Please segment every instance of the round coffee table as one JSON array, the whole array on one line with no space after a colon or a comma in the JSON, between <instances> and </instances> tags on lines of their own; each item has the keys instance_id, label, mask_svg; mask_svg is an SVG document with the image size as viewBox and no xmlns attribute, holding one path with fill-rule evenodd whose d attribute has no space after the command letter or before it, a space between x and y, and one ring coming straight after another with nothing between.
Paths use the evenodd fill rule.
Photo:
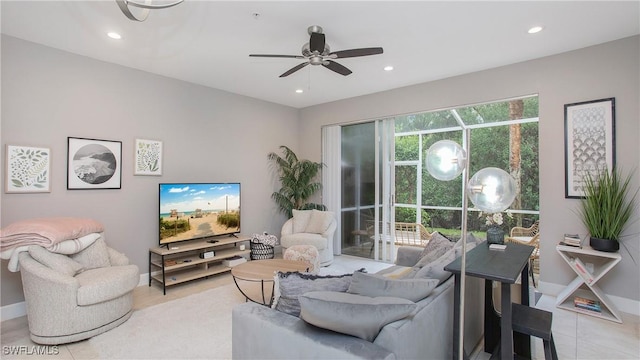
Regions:
<instances>
[{"instance_id":1,"label":"round coffee table","mask_svg":"<svg viewBox=\"0 0 640 360\"><path fill-rule=\"evenodd\" d=\"M232 267L231 274L238 289L247 300L261 304L270 306L273 300L274 282L274 276L275 272L280 271L286 272L291 271L307 272L308 266L305 262L280 259L267 259L265 260L254 260ZM238 283L238 280L250 282L258 282L261 284L262 302L251 299ZM265 283L271 282L271 295L268 303L265 294Z\"/></svg>"}]
</instances>

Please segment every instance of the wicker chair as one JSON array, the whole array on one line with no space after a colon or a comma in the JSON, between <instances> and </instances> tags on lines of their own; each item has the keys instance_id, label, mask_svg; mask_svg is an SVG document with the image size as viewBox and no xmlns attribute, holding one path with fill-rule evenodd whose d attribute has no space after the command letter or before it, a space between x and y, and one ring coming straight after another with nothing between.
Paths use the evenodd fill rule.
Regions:
<instances>
[{"instance_id":1,"label":"wicker chair","mask_svg":"<svg viewBox=\"0 0 640 360\"><path fill-rule=\"evenodd\" d=\"M416 223L395 222L394 238L395 236L394 244L397 246L409 246L424 247L428 243L432 236L432 235L422 224ZM374 239L375 221L369 221L366 230L369 238ZM378 222L379 230L378 228L379 234L383 234L382 222ZM370 251L370 256L374 248L374 244L373 242ZM388 222L386 226L390 226Z\"/></svg>"},{"instance_id":2,"label":"wicker chair","mask_svg":"<svg viewBox=\"0 0 640 360\"><path fill-rule=\"evenodd\" d=\"M515 227L511 229L510 236L505 239L506 242L517 243L532 246L534 246L534 250L530 257L529 266L529 270L534 287L536 286L534 276L534 272L539 273L539 219L533 225L527 228L521 227ZM526 238L529 237L530 241L526 241L522 238Z\"/></svg>"},{"instance_id":3,"label":"wicker chair","mask_svg":"<svg viewBox=\"0 0 640 360\"><path fill-rule=\"evenodd\" d=\"M431 238L432 234L428 232L426 228L421 224L415 223L411 223L395 222L395 244L398 245L417 246L424 247L428 243Z\"/></svg>"}]
</instances>

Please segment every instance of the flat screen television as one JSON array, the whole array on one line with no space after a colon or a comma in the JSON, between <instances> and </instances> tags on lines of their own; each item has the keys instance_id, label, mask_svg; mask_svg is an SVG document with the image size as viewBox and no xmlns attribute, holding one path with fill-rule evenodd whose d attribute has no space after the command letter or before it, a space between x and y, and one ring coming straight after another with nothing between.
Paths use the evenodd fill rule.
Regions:
<instances>
[{"instance_id":1,"label":"flat screen television","mask_svg":"<svg viewBox=\"0 0 640 360\"><path fill-rule=\"evenodd\" d=\"M159 211L160 215L159 228L159 245L166 245L171 243L230 234L240 233L240 218L241 190L240 183L159 183Z\"/></svg>"}]
</instances>

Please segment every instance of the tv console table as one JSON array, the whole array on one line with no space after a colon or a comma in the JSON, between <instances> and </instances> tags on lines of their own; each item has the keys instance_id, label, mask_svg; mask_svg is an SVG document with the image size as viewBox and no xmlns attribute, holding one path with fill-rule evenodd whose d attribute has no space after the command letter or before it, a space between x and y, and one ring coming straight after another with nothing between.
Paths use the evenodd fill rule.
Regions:
<instances>
[{"instance_id":1,"label":"tv console table","mask_svg":"<svg viewBox=\"0 0 640 360\"><path fill-rule=\"evenodd\" d=\"M181 242L155 247L149 249L149 287L154 280L161 284L165 295L167 287L193 280L199 279L222 273L229 272L231 268L222 264L223 260L239 255L244 256L250 254L248 243L251 237L238 234L234 236L227 236L213 237ZM214 256L206 258L201 258L202 253L214 251ZM247 242L245 250L239 250L238 243Z\"/></svg>"}]
</instances>

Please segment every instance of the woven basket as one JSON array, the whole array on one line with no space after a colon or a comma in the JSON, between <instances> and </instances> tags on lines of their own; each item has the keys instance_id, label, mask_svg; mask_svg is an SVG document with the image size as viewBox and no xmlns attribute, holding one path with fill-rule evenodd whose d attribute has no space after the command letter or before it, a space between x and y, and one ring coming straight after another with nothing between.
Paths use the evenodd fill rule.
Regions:
<instances>
[{"instance_id":1,"label":"woven basket","mask_svg":"<svg viewBox=\"0 0 640 360\"><path fill-rule=\"evenodd\" d=\"M250 251L251 249L250 256L251 260L274 259L274 247L269 245L264 244L257 241L257 239L252 239L250 242Z\"/></svg>"}]
</instances>

